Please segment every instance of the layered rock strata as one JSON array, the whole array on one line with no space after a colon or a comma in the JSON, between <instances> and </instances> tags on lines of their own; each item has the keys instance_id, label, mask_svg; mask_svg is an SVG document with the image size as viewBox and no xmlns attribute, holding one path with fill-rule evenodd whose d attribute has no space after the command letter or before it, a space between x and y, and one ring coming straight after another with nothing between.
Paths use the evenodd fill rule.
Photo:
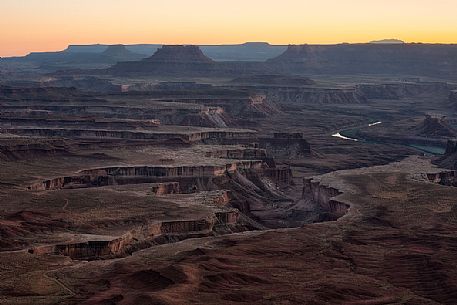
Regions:
<instances>
[{"instance_id":1,"label":"layered rock strata","mask_svg":"<svg viewBox=\"0 0 457 305\"><path fill-rule=\"evenodd\" d=\"M198 184L205 181L209 184L208 178L223 176L228 172L232 173L238 170L247 169L261 170L263 161L252 161L241 161L237 163L231 163L224 166L186 166L174 167L154 166L114 167L86 170L81 171L78 176L72 176L60 177L43 181L29 186L28 189L33 191L54 190L69 188L78 188L95 187L120 184L155 183L166 180L173 182L177 181L172 179L179 178L180 190L184 192L193 186L198 190ZM167 186L175 187L173 184Z\"/></svg>"}]
</instances>

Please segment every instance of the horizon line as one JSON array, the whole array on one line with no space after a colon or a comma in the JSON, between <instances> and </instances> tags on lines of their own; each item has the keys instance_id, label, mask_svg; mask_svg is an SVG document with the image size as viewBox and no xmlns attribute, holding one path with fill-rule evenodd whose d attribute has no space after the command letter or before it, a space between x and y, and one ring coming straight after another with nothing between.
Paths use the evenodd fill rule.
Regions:
<instances>
[{"instance_id":1,"label":"horizon line","mask_svg":"<svg viewBox=\"0 0 457 305\"><path fill-rule=\"evenodd\" d=\"M410 41L406 41L394 38L386 39L373 40L365 42L344 42L322 43L291 43L283 44L279 43L277 44L266 41L248 41L242 42L205 44L193 43L152 43L146 42L124 43L105 43L101 42L87 43L69 43L63 48L49 50L31 51L27 53L0 56L0 58L23 57L35 53L56 53L65 51L72 46L111 46L116 46L120 45L128 47L129 46L147 45L164 46L188 46L192 45L201 47L212 46L237 46L247 44L266 44L270 46L281 46L285 47L290 46L308 45L315 46L325 46L351 44L353 45L362 44L395 45L408 44L446 45L456 45L457 42L432 42ZM382 42L391 40L399 42Z\"/></svg>"}]
</instances>

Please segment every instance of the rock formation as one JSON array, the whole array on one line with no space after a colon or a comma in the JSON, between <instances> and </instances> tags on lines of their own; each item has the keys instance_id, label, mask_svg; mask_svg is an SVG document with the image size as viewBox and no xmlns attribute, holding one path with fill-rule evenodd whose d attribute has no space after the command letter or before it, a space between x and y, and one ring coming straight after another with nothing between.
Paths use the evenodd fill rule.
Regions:
<instances>
[{"instance_id":1,"label":"rock formation","mask_svg":"<svg viewBox=\"0 0 457 305\"><path fill-rule=\"evenodd\" d=\"M40 246L29 249L29 253L37 255L44 255L49 254L67 256L75 260L92 260L109 259L126 256L148 245L170 243L194 237L198 237L211 236L217 231L221 232L226 231L231 227L235 228L240 218L238 210L226 209L221 211L216 212L209 217L200 219L190 220L165 221L148 224L140 228L136 228L119 237L101 236L84 236L84 238L92 238L91 240L44 246Z\"/></svg>"},{"instance_id":2,"label":"rock formation","mask_svg":"<svg viewBox=\"0 0 457 305\"><path fill-rule=\"evenodd\" d=\"M375 44L404 44L405 42L401 40L397 39L383 39L381 40L377 40L371 41L368 43Z\"/></svg>"},{"instance_id":3,"label":"rock formation","mask_svg":"<svg viewBox=\"0 0 457 305\"><path fill-rule=\"evenodd\" d=\"M457 135L457 131L450 127L447 122L445 117L435 117L427 114L423 122L419 127L417 135L421 136L430 137L454 137Z\"/></svg>"},{"instance_id":4,"label":"rock formation","mask_svg":"<svg viewBox=\"0 0 457 305\"><path fill-rule=\"evenodd\" d=\"M442 77L446 76L456 78L457 63L455 59L457 55L457 45L423 44L340 44L336 45L292 45L281 55L268 61L269 65L275 66L278 70L299 73L315 73L324 74L328 73L343 74L382 74L435 76Z\"/></svg>"},{"instance_id":5,"label":"rock formation","mask_svg":"<svg viewBox=\"0 0 457 305\"><path fill-rule=\"evenodd\" d=\"M340 201L334 198L342 193L337 189L328 186L322 185L319 181L315 181L311 178L312 179L305 179L303 183L303 199L309 199L313 202L318 205L321 211L320 220L336 220L345 215L349 209L349 205Z\"/></svg>"},{"instance_id":6,"label":"rock formation","mask_svg":"<svg viewBox=\"0 0 457 305\"><path fill-rule=\"evenodd\" d=\"M457 187L457 173L454 169L453 171L446 171L435 173L427 173L426 175L428 180L431 182L446 186L450 186Z\"/></svg>"},{"instance_id":7,"label":"rock formation","mask_svg":"<svg viewBox=\"0 0 457 305\"><path fill-rule=\"evenodd\" d=\"M212 73L215 68L215 62L203 54L201 50L197 46L189 45L168 45L160 48L150 57L137 62L121 62L109 69L109 72L116 74L138 73L143 74L159 74L166 75L183 73L187 75L203 75L206 73Z\"/></svg>"},{"instance_id":8,"label":"rock formation","mask_svg":"<svg viewBox=\"0 0 457 305\"><path fill-rule=\"evenodd\" d=\"M291 87L285 86L283 87L270 87L260 89L265 93L268 100L274 101L282 105L287 108L294 104L358 104L366 102L366 97L355 89L351 88L323 88Z\"/></svg>"},{"instance_id":9,"label":"rock formation","mask_svg":"<svg viewBox=\"0 0 457 305\"><path fill-rule=\"evenodd\" d=\"M144 58L144 56L130 51L123 45L119 44L120 45L111 45L107 47L105 51L101 53L104 56L106 56L113 59L114 60L119 61L138 60Z\"/></svg>"},{"instance_id":10,"label":"rock formation","mask_svg":"<svg viewBox=\"0 0 457 305\"><path fill-rule=\"evenodd\" d=\"M286 50L287 46L277 45L272 45L268 43L264 42L248 42L243 44L233 45L205 45L200 47L205 54L214 60L219 61L241 61L248 62L246 61L262 62L268 59L279 55Z\"/></svg>"},{"instance_id":11,"label":"rock formation","mask_svg":"<svg viewBox=\"0 0 457 305\"><path fill-rule=\"evenodd\" d=\"M139 60L147 56L146 55L138 54L125 49L125 47L121 45L115 45L113 46L95 46L92 48L88 47L87 50L80 46L71 46L67 49L63 51L53 52L35 52L23 57L18 57L8 58L7 61L14 63L32 64L37 66L43 70L49 70L56 71L70 69L83 69L106 68L120 61L135 60Z\"/></svg>"},{"instance_id":12,"label":"rock formation","mask_svg":"<svg viewBox=\"0 0 457 305\"><path fill-rule=\"evenodd\" d=\"M411 72L429 65L428 57L436 58L434 51L415 56L416 45L373 45L315 46L301 64L219 61L208 58L206 51L190 46L165 46L148 59L117 64L118 70L94 69L99 64L83 63L93 70L46 74L34 64L4 74L0 91L0 303L41 304L302 304L454 304L457 297L456 237L457 155L455 106L454 81L447 77L399 76L407 64ZM76 47L48 58L49 64L68 65L67 59L129 56L130 47L110 46L92 46L87 49ZM342 76L346 66L360 74L371 65L377 73L399 69L399 74ZM265 43L245 45L254 53L270 49ZM446 154L440 159L423 153L439 154L448 139ZM331 136L338 134L359 139L351 142ZM401 48L413 48L410 63ZM446 170L430 165L430 159L452 169ZM424 112L441 115L423 119ZM313 71L330 72L326 75L313 75ZM241 46L227 46L224 53ZM437 58L435 70L443 67ZM374 166L403 159L395 164ZM425 83L424 79L444 79Z\"/></svg>"},{"instance_id":13,"label":"rock formation","mask_svg":"<svg viewBox=\"0 0 457 305\"><path fill-rule=\"evenodd\" d=\"M165 64L171 64L178 63L185 64L192 63L199 64L206 63L206 64L215 62L209 58L210 57L205 56L198 46L192 45L166 45L161 48L152 56L143 60L146 62L151 62Z\"/></svg>"},{"instance_id":14,"label":"rock formation","mask_svg":"<svg viewBox=\"0 0 457 305\"><path fill-rule=\"evenodd\" d=\"M184 192L194 191L192 186L197 186L206 178L220 177L228 173L243 169L255 169L260 170L262 167L262 161L251 160L253 161L244 160L236 163L229 163L224 166L181 166L177 167L163 166L114 167L85 170L81 171L78 176L67 176L55 178L36 183L27 188L32 191L57 190L67 188L82 188L129 184L168 182L161 185L153 184L152 192L159 193L174 192L180 190ZM177 185L172 183L179 183Z\"/></svg>"},{"instance_id":15,"label":"rock formation","mask_svg":"<svg viewBox=\"0 0 457 305\"><path fill-rule=\"evenodd\" d=\"M98 44L93 44L91 45L70 45L66 48L64 52L71 53L102 53L106 50L113 45ZM140 54L146 57L151 55L162 45L154 44L135 44L133 45L123 45L128 51L136 54Z\"/></svg>"},{"instance_id":16,"label":"rock formation","mask_svg":"<svg viewBox=\"0 0 457 305\"><path fill-rule=\"evenodd\" d=\"M168 182L164 183L156 183L152 184L151 189L151 193L155 195L160 196L171 194L176 194L180 193L180 187L179 182Z\"/></svg>"}]
</instances>

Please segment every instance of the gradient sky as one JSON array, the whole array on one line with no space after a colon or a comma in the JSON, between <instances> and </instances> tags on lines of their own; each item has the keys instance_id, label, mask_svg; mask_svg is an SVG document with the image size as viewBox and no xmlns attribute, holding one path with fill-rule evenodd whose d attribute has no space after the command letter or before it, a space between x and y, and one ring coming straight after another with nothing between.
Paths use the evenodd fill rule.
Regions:
<instances>
[{"instance_id":1,"label":"gradient sky","mask_svg":"<svg viewBox=\"0 0 457 305\"><path fill-rule=\"evenodd\" d=\"M266 41L277 44L360 42L386 38L396 38L411 42L432 42L457 43L457 0L225 0L29 0L0 0L0 56L24 55L32 51L63 50L68 44L115 43L131 44L136 43L200 44L241 43L247 41Z\"/></svg>"}]
</instances>

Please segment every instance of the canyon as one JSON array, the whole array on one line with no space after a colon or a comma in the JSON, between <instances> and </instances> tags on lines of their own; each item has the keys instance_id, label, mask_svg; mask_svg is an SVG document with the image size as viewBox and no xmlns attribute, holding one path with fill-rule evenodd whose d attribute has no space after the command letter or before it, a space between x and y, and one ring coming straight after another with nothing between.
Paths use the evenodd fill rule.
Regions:
<instances>
[{"instance_id":1,"label":"canyon","mask_svg":"<svg viewBox=\"0 0 457 305\"><path fill-rule=\"evenodd\" d=\"M168 45L73 45L58 53L37 53L21 58L0 59L0 300L0 304L83 305L198 304L454 304L457 297L456 256L457 132L455 45L413 44L390 40L365 44L275 46L263 42L218 46Z\"/></svg>"}]
</instances>

